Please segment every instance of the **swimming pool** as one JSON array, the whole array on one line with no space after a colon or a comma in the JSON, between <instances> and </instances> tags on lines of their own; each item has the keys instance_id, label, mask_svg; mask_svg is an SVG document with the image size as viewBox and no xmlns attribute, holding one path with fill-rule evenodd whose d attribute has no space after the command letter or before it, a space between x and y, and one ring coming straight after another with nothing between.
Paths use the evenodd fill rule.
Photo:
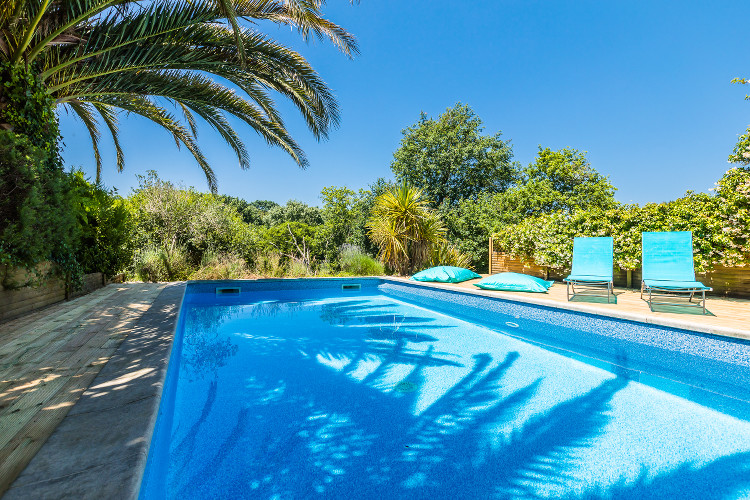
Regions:
<instances>
[{"instance_id":1,"label":"swimming pool","mask_svg":"<svg viewBox=\"0 0 750 500\"><path fill-rule=\"evenodd\" d=\"M188 284L140 495L143 499L174 498L750 498L750 343L382 279L335 280L327 279Z\"/></svg>"}]
</instances>

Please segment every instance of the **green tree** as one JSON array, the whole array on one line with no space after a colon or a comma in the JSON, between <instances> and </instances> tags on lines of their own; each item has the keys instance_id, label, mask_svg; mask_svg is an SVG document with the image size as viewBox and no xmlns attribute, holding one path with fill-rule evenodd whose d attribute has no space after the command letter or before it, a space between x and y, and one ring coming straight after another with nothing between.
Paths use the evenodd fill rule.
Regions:
<instances>
[{"instance_id":1,"label":"green tree","mask_svg":"<svg viewBox=\"0 0 750 500\"><path fill-rule=\"evenodd\" d=\"M728 159L729 163L738 163L742 165L746 165L750 164L750 127L748 127L744 134L740 135L738 141ZM731 83L746 85L750 82L750 80L745 78L736 78L731 81ZM750 95L746 95L745 99L750 101Z\"/></svg>"},{"instance_id":2,"label":"green tree","mask_svg":"<svg viewBox=\"0 0 750 500\"><path fill-rule=\"evenodd\" d=\"M540 147L534 162L524 169L519 185L504 194L506 207L514 207L519 218L540 213L547 213L560 210L569 211L591 207L607 208L617 205L613 195L616 190L607 178L598 173L590 164L584 153L568 147L557 151Z\"/></svg>"},{"instance_id":3,"label":"green tree","mask_svg":"<svg viewBox=\"0 0 750 500\"><path fill-rule=\"evenodd\" d=\"M312 226L300 221L291 221L278 224L265 231L263 238L263 251L267 253L276 252L282 257L282 265L288 266L290 262L295 261L302 263L308 272L312 272L324 257L324 237L320 226Z\"/></svg>"},{"instance_id":4,"label":"green tree","mask_svg":"<svg viewBox=\"0 0 750 500\"><path fill-rule=\"evenodd\" d=\"M264 218L269 210L279 205L273 201L263 200L258 200L250 202L240 198L226 195L219 195L221 201L236 210L242 217L246 223L256 225L264 225Z\"/></svg>"},{"instance_id":5,"label":"green tree","mask_svg":"<svg viewBox=\"0 0 750 500\"><path fill-rule=\"evenodd\" d=\"M393 183L383 178L379 178L365 189L361 189L356 192L348 188L332 186L324 188L321 193L323 204L324 231L327 239L326 254L330 263L335 267L337 261L341 260L342 245L349 245L357 248L359 252L368 255L376 255L379 250L368 236L368 222L377 198L394 187Z\"/></svg>"},{"instance_id":6,"label":"green tree","mask_svg":"<svg viewBox=\"0 0 750 500\"><path fill-rule=\"evenodd\" d=\"M441 217L447 227L447 239L461 252L469 256L472 266L480 272L486 272L488 268L488 262L489 252L488 248L489 236L495 232L504 225L515 221L515 207L507 206L507 198L500 194L486 194L481 196L476 200L469 199L463 200L459 206L448 210L441 206Z\"/></svg>"},{"instance_id":7,"label":"green tree","mask_svg":"<svg viewBox=\"0 0 750 500\"><path fill-rule=\"evenodd\" d=\"M405 182L421 189L435 207L445 203L450 206L455 206L465 199L475 199L482 193L503 192L515 179L516 167L512 162L512 149L509 141L502 141L500 131L494 135L483 135L482 121L469 106L459 103L435 120L422 113L418 122L402 132L404 136L399 147L395 153L391 168L398 181Z\"/></svg>"},{"instance_id":8,"label":"green tree","mask_svg":"<svg viewBox=\"0 0 750 500\"><path fill-rule=\"evenodd\" d=\"M384 264L398 273L404 275L414 270L421 269L429 259L433 246L443 242L445 230L437 212L431 209L427 200L421 189L410 186L404 182L401 186L385 193L377 198L370 218L368 222L369 236L379 249L379 257Z\"/></svg>"},{"instance_id":9,"label":"green tree","mask_svg":"<svg viewBox=\"0 0 750 500\"><path fill-rule=\"evenodd\" d=\"M557 151L540 147L534 162L524 169L516 185L501 193L486 193L475 199L465 199L456 207L446 209L441 207L442 219L446 221L449 241L461 251L469 255L477 270L484 271L488 268L488 240L490 235L509 225L518 224L530 217L557 211L571 213L580 210L596 209L603 210L617 206L614 196L615 189L606 178L593 169L582 152L568 148Z\"/></svg>"},{"instance_id":10,"label":"green tree","mask_svg":"<svg viewBox=\"0 0 750 500\"><path fill-rule=\"evenodd\" d=\"M323 224L323 215L320 208L308 205L302 202L295 200L290 200L284 205L277 205L269 209L265 214L263 218L264 224L270 227L289 222L300 222L310 226L318 226Z\"/></svg>"},{"instance_id":11,"label":"green tree","mask_svg":"<svg viewBox=\"0 0 750 500\"><path fill-rule=\"evenodd\" d=\"M102 125L110 132L114 140L118 169L123 169L123 155L118 139L117 119L119 111L140 115L167 129L177 143L189 150L205 173L210 189L216 190L216 177L196 142L196 117L200 117L218 132L236 154L242 168L249 166L248 150L227 118L231 116L249 125L270 144L283 148L301 167L308 163L303 151L290 136L268 91L278 92L297 107L315 138L325 138L331 126L338 124L338 108L333 94L303 56L258 31L263 21L296 29L304 39L325 37L350 57L358 51L353 37L342 28L322 17L320 1L295 0L243 1L236 0L176 1L98 0L58 1L5 0L0 7L0 127L25 135L56 162L58 133L54 108L61 104L81 119L90 133L97 165L97 182L102 165L98 145ZM172 105L184 116L184 122L168 110Z\"/></svg>"},{"instance_id":12,"label":"green tree","mask_svg":"<svg viewBox=\"0 0 750 500\"><path fill-rule=\"evenodd\" d=\"M321 195L323 206L322 212L327 243L328 243L329 253L336 254L342 245L347 244L361 246L364 241L363 234L359 231L358 222L360 218L360 196L350 188L332 186L323 188Z\"/></svg>"}]
</instances>

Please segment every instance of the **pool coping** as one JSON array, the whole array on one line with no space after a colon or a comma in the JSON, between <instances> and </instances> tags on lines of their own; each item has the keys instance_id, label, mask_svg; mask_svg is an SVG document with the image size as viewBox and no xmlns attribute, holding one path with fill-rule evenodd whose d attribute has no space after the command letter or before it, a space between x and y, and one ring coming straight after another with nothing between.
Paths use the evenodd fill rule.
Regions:
<instances>
[{"instance_id":1,"label":"pool coping","mask_svg":"<svg viewBox=\"0 0 750 500\"><path fill-rule=\"evenodd\" d=\"M746 330L734 328L699 324L685 320L663 317L651 316L633 312L604 309L595 306L573 302L561 302L546 298L529 295L525 296L513 295L497 291L489 291L478 289L461 288L448 284L429 282L419 282L405 278L393 277L380 277L386 281L394 281L403 284L433 288L454 292L480 296L536 305L568 311L572 311L653 325L719 336L728 337L745 340L750 340L750 328Z\"/></svg>"},{"instance_id":2,"label":"pool coping","mask_svg":"<svg viewBox=\"0 0 750 500\"><path fill-rule=\"evenodd\" d=\"M135 329L124 341L71 411L3 497L8 499L21 498L58 498L62 490L78 498L101 498L114 489L118 498L138 499L157 417L182 304L189 283L218 283L230 281L270 282L318 279L341 281L356 279L377 279L382 281L447 291L588 314L713 335L750 340L750 330L692 324L688 321L650 317L635 313L606 310L580 303L563 303L535 296L521 297L500 292L466 289L444 284L417 282L402 277L367 277L285 278L242 280L212 280L169 283L139 320ZM150 359L151 375L137 378L135 382L144 393L140 397L115 406L100 395L97 389L127 376L128 361L135 355ZM127 412L130 404L134 410L127 421L118 426L113 439L113 426L98 429L82 428L64 429L65 424L71 427L71 422L81 415L114 412ZM77 471L59 477L49 473L50 464L63 453L69 454L76 444L84 449L83 455L90 455L88 465ZM91 444L101 442L120 450L120 455L104 464L96 462L97 454L91 452ZM86 436L86 441L71 442L70 436L82 433ZM145 336L158 340L142 346Z\"/></svg>"}]
</instances>

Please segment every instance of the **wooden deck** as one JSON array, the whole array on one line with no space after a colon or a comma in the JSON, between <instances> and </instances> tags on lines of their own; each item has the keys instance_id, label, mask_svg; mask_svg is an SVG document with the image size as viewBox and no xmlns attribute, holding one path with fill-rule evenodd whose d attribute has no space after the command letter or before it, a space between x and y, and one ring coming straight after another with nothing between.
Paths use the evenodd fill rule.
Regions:
<instances>
[{"instance_id":1,"label":"wooden deck","mask_svg":"<svg viewBox=\"0 0 750 500\"><path fill-rule=\"evenodd\" d=\"M738 330L734 336L750 339L750 300L712 296L710 291L707 295L706 306L708 314L704 315L701 308L688 306L687 297L675 301L676 305L654 305L654 311L650 310L647 302L640 297L640 292L632 289L615 288L616 303L607 303L606 296L577 296L569 303L566 296L566 287L564 283L556 282L547 293L503 292L486 292L520 300L549 301L558 306L571 307L582 306L596 313L615 316L624 315L634 316L641 320L657 323L684 323L680 326L708 331L722 329ZM450 285L463 289L477 291L477 287L472 285L480 280L476 279L458 284Z\"/></svg>"},{"instance_id":2,"label":"wooden deck","mask_svg":"<svg viewBox=\"0 0 750 500\"><path fill-rule=\"evenodd\" d=\"M165 285L161 284L113 284L69 302L61 303L0 325L0 496L4 492L37 452L107 362L138 319L148 308Z\"/></svg>"}]
</instances>

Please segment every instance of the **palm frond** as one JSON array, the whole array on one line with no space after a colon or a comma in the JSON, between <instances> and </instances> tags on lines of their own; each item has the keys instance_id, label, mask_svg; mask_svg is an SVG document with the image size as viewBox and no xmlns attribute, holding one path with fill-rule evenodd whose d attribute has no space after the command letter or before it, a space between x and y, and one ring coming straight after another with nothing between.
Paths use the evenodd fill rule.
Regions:
<instances>
[{"instance_id":1,"label":"palm frond","mask_svg":"<svg viewBox=\"0 0 750 500\"><path fill-rule=\"evenodd\" d=\"M286 2L246 0L239 0L237 4L236 12L241 17L262 20L268 20L280 24L288 25L294 28L307 40L313 35L319 38L327 38L340 50L350 57L359 54L357 43L354 36L341 27L323 18L319 13L323 2L314 0L290 0Z\"/></svg>"},{"instance_id":2,"label":"palm frond","mask_svg":"<svg viewBox=\"0 0 750 500\"><path fill-rule=\"evenodd\" d=\"M163 108L155 104L147 98L133 95L123 96L112 95L96 97L99 103L121 109L148 119L169 131L172 135L177 146L183 145L188 149L204 172L209 188L213 192L217 192L217 184L215 174L206 159L196 142L194 136L172 115Z\"/></svg>"},{"instance_id":3,"label":"palm frond","mask_svg":"<svg viewBox=\"0 0 750 500\"><path fill-rule=\"evenodd\" d=\"M269 92L278 93L293 103L316 138L323 140L339 122L338 105L329 88L303 56L263 35L257 28L262 21L293 27L305 40L315 37L328 39L350 58L358 51L354 37L344 29L321 16L321 0L156 0L149 2L134 0L6 0L0 7L0 59L20 61L32 67L57 103L70 106L92 132L98 173L101 169L98 145L97 112L112 134L116 149L118 170L123 170L124 160L117 133L116 108L142 115L166 128L180 145L187 147L206 174L210 186L215 189L215 178L196 142L198 116L210 125L234 151L242 168L248 168L250 154L239 133L232 128L227 117L231 115L248 124L270 145L282 148L303 168L308 164L304 152L289 134ZM167 101L181 110L185 126L164 108Z\"/></svg>"},{"instance_id":4,"label":"palm frond","mask_svg":"<svg viewBox=\"0 0 750 500\"><path fill-rule=\"evenodd\" d=\"M175 106L179 106L183 113L183 116L189 127L193 136L197 137L197 126L194 115L187 106L180 102L174 101Z\"/></svg>"},{"instance_id":5,"label":"palm frond","mask_svg":"<svg viewBox=\"0 0 750 500\"><path fill-rule=\"evenodd\" d=\"M119 130L118 128L116 112L111 109L111 106L101 104L97 102L93 102L92 104L102 117L102 119L109 129L111 134L116 152L117 167L118 172L122 172L124 168L124 155L119 140Z\"/></svg>"},{"instance_id":6,"label":"palm frond","mask_svg":"<svg viewBox=\"0 0 750 500\"><path fill-rule=\"evenodd\" d=\"M76 115L81 119L90 135L96 163L96 182L99 183L101 179L102 162L99 147L100 133L98 129L98 122L94 114L94 110L92 105L88 103L82 102L75 98L67 103Z\"/></svg>"}]
</instances>

